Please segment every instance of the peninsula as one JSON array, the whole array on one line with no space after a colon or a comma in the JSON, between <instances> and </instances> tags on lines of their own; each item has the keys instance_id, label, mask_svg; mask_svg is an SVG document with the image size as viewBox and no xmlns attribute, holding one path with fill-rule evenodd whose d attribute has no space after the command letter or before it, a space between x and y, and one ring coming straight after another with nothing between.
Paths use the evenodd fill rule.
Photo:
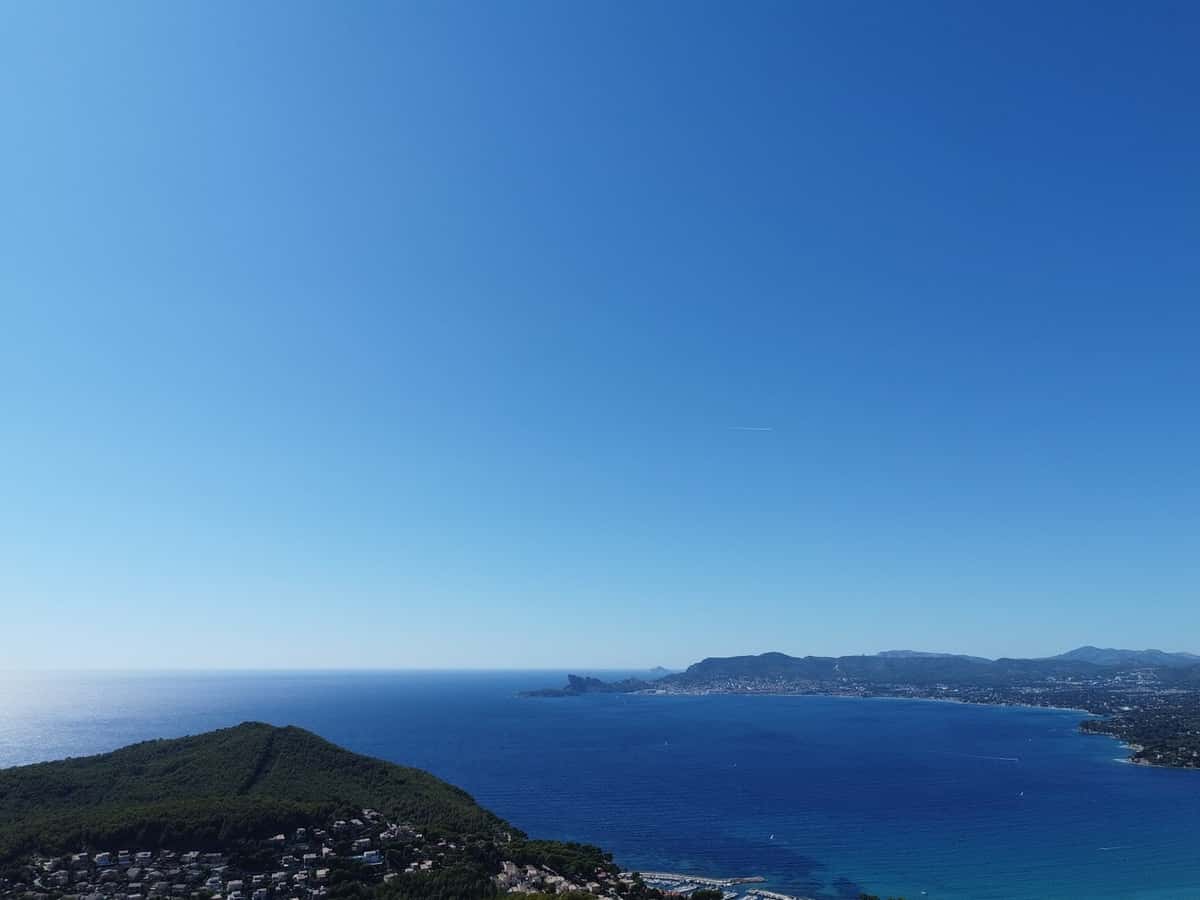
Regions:
<instances>
[{"instance_id":1,"label":"peninsula","mask_svg":"<svg viewBox=\"0 0 1200 900\"><path fill-rule=\"evenodd\" d=\"M300 728L248 723L192 737L144 742L106 754L0 770L0 896L105 900L182 897L192 900L366 900L468 900L519 895L529 900L550 895L617 900L652 900L666 895L634 874L621 872L608 854L593 846L532 839L476 803L467 793L425 772L348 752Z\"/></svg>"},{"instance_id":2,"label":"peninsula","mask_svg":"<svg viewBox=\"0 0 1200 900\"><path fill-rule=\"evenodd\" d=\"M1079 709L1097 716L1080 723L1083 732L1113 735L1128 745L1133 763L1180 768L1200 768L1200 656L1154 650L1122 650L1086 646L1052 657L1029 659L1001 658L996 660L958 654L897 650L871 655L832 657L796 657L777 652L743 656L707 658L679 672L652 679L628 679L616 682L572 675L564 687L527 691L525 697L567 697L601 693L700 694L800 694L937 699L986 704L1027 705Z\"/></svg>"}]
</instances>

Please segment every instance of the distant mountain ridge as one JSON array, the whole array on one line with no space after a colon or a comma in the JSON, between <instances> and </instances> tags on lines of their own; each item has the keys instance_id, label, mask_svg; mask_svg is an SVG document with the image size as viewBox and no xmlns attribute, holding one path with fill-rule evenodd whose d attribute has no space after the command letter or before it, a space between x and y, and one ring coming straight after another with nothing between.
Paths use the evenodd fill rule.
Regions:
<instances>
[{"instance_id":1,"label":"distant mountain ridge","mask_svg":"<svg viewBox=\"0 0 1200 900\"><path fill-rule=\"evenodd\" d=\"M854 681L872 684L903 683L917 685L972 683L977 684L1017 684L1028 681L1039 681L1049 676L1068 676L1086 674L1099 668L1094 664L1075 660L985 659L951 655L852 656L832 657L794 657L778 652L757 655L704 659L684 671L651 682L655 686L681 688L753 680L776 680L786 682L811 682L832 683Z\"/></svg>"},{"instance_id":2,"label":"distant mountain ridge","mask_svg":"<svg viewBox=\"0 0 1200 900\"><path fill-rule=\"evenodd\" d=\"M1103 648L1086 645L1048 659L1055 660L1080 661L1102 666L1173 667L1186 667L1200 664L1200 655L1184 652L1169 652L1156 649L1135 650L1111 648Z\"/></svg>"},{"instance_id":3,"label":"distant mountain ridge","mask_svg":"<svg viewBox=\"0 0 1200 900\"><path fill-rule=\"evenodd\" d=\"M1042 658L987 658L929 651L891 650L871 655L828 657L811 656L795 657L779 652L703 659L684 670L648 680L632 678L614 683L571 675L565 687L525 692L529 696L554 697L598 693L625 693L660 690L724 690L751 682L836 685L851 682L881 686L901 684L923 687L938 685L1020 686L1052 680L1096 676L1120 671L1150 668L1160 673L1159 681L1181 686L1200 686L1200 656L1154 650L1123 650L1082 647L1057 656Z\"/></svg>"},{"instance_id":4,"label":"distant mountain ridge","mask_svg":"<svg viewBox=\"0 0 1200 900\"><path fill-rule=\"evenodd\" d=\"M963 654L908 650L886 650L878 652L875 656L887 658L943 658L968 660L978 662L991 662L992 660L988 658Z\"/></svg>"}]
</instances>

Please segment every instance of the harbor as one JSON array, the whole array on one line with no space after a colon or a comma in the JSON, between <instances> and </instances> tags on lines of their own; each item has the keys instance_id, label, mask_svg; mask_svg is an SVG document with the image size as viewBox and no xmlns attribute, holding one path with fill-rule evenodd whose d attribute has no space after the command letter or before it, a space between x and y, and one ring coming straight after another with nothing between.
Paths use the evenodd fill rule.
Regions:
<instances>
[{"instance_id":1,"label":"harbor","mask_svg":"<svg viewBox=\"0 0 1200 900\"><path fill-rule=\"evenodd\" d=\"M700 890L721 890L724 900L811 900L805 897L775 892L758 887L743 888L747 885L757 885L767 882L765 877L758 875L727 877L715 877L667 872L641 872L641 877L646 884L659 889L673 896L688 897Z\"/></svg>"}]
</instances>

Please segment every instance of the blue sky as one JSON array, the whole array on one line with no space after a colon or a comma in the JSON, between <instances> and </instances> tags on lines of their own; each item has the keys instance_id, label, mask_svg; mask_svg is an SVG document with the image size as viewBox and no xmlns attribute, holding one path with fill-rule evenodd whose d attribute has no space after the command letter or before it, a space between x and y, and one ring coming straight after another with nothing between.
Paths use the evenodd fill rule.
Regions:
<instances>
[{"instance_id":1,"label":"blue sky","mask_svg":"<svg viewBox=\"0 0 1200 900\"><path fill-rule=\"evenodd\" d=\"M1032 656L1090 643L1200 650L1200 305L1200 135L1197 7L1180 3L529 3L6 4L0 11L0 304L0 585L7 664L18 667L637 666L764 650L834 654L902 647Z\"/></svg>"}]
</instances>

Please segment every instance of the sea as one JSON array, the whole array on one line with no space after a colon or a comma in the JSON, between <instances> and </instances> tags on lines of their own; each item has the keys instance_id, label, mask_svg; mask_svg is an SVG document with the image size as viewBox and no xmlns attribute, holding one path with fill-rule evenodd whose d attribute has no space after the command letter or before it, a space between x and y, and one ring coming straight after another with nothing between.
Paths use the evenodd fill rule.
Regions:
<instances>
[{"instance_id":1,"label":"sea","mask_svg":"<svg viewBox=\"0 0 1200 900\"><path fill-rule=\"evenodd\" d=\"M715 876L762 875L771 890L823 900L857 897L860 891L918 900L1200 898L1200 773L1130 765L1118 741L1079 733L1080 712L925 701L821 697L593 695L558 699L520 698L520 690L562 685L564 672L0 673L0 767L104 752L138 740L196 733L249 720L302 726L352 750L428 770L470 792L478 801L533 836L599 843L624 867Z\"/></svg>"}]
</instances>

